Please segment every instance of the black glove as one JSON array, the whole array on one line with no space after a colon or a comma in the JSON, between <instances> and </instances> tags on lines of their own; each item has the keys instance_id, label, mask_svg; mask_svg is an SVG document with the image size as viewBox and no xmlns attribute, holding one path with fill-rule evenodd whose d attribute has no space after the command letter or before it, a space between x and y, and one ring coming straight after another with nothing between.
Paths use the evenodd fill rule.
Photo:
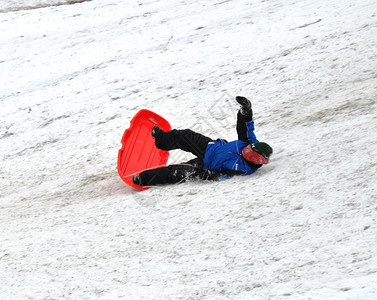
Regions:
<instances>
[{"instance_id":1,"label":"black glove","mask_svg":"<svg viewBox=\"0 0 377 300\"><path fill-rule=\"evenodd\" d=\"M203 180L209 180L214 181L219 179L220 177L220 172L212 170L201 170L198 175L199 175L199 178Z\"/></svg>"},{"instance_id":2,"label":"black glove","mask_svg":"<svg viewBox=\"0 0 377 300\"><path fill-rule=\"evenodd\" d=\"M249 101L246 97L240 96L236 96L236 100L241 106L240 111L242 115L247 116L248 119L252 119L252 106L250 100Z\"/></svg>"}]
</instances>

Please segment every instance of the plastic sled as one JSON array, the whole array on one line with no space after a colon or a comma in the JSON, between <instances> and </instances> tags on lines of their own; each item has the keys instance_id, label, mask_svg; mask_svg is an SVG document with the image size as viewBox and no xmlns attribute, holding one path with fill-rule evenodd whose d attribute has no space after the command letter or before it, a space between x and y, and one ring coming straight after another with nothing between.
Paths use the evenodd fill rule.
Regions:
<instances>
[{"instance_id":1,"label":"plastic sled","mask_svg":"<svg viewBox=\"0 0 377 300\"><path fill-rule=\"evenodd\" d=\"M163 131L171 131L171 126L167 120L155 113L149 110L143 109L138 112L133 118L130 123L130 128L126 129L122 138L122 147L118 153L118 160L117 167L119 175L124 182L130 186L139 190L147 190L149 187L140 186L133 183L133 176L138 174L145 169L152 169L157 167L166 165L169 157L169 152L159 149L155 146L155 142L151 135L151 132L154 126L159 126Z\"/></svg>"}]
</instances>

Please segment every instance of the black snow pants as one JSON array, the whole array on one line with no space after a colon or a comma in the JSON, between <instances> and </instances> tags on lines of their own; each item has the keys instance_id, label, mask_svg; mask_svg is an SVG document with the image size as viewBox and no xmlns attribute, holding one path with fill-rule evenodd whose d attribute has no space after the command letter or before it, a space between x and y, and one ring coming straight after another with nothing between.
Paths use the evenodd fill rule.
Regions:
<instances>
[{"instance_id":1,"label":"black snow pants","mask_svg":"<svg viewBox=\"0 0 377 300\"><path fill-rule=\"evenodd\" d=\"M174 130L176 129L167 132L159 131L155 137L155 143L157 148L168 151L178 149L194 154L198 158L196 158L184 163L171 165L150 170L143 171L139 174L142 185L145 186L160 185L170 183L178 183L186 181L187 179L196 178L204 180L215 180L220 176L216 172L212 172L204 169L204 165L203 161L208 143L212 141L212 139L189 129L181 130Z\"/></svg>"}]
</instances>

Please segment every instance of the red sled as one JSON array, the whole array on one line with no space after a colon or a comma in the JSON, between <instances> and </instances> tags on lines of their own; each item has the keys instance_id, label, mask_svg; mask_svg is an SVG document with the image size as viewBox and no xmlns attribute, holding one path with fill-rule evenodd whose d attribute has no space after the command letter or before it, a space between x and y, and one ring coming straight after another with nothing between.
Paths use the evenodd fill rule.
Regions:
<instances>
[{"instance_id":1,"label":"red sled","mask_svg":"<svg viewBox=\"0 0 377 300\"><path fill-rule=\"evenodd\" d=\"M130 128L126 129L122 138L122 147L118 153L118 160L117 164L118 174L124 182L130 186L139 190L145 190L150 187L140 186L133 183L133 176L139 174L142 170L151 169L166 165L169 157L169 152L159 149L155 146L155 142L150 133L155 125L166 131L170 131L171 129L169 122L159 115L149 110L143 109L138 112L133 118L130 123Z\"/></svg>"}]
</instances>

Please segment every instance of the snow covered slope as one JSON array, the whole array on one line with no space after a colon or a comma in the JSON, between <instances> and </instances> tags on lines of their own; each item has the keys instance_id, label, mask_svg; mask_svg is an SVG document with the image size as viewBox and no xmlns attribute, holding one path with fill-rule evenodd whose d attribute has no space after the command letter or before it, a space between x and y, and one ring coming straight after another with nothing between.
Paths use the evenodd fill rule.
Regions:
<instances>
[{"instance_id":1,"label":"snow covered slope","mask_svg":"<svg viewBox=\"0 0 377 300\"><path fill-rule=\"evenodd\" d=\"M94 299L377 299L377 187L377 82L377 3L373 0L349 1L301 0L174 1L170 0L128 1L106 0L80 1L46 0L18 1L2 0L0 6L0 149L2 157L0 171L0 299L54 299L61 298ZM214 138L235 139L236 94L252 98L258 138L273 145L274 153L271 163L251 176L210 183L191 182L137 192L125 185L117 175L116 161L122 135L136 111L146 108L161 114L176 128L190 127ZM192 156L173 151L170 162L182 161Z\"/></svg>"}]
</instances>

